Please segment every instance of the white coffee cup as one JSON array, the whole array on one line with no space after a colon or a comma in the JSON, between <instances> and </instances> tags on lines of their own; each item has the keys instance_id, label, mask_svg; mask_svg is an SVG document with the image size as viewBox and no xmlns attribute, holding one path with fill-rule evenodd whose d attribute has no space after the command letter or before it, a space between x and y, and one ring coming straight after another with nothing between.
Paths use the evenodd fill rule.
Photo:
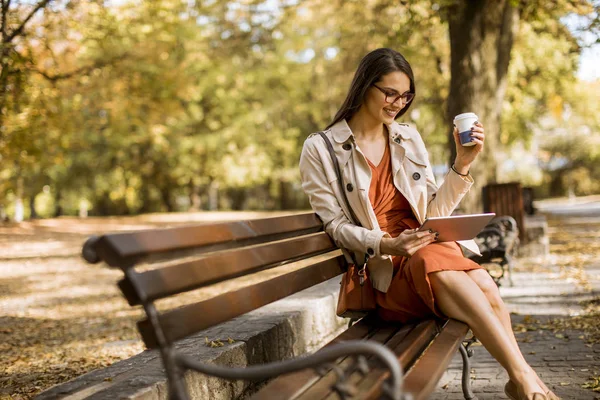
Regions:
<instances>
[{"instance_id":1,"label":"white coffee cup","mask_svg":"<svg viewBox=\"0 0 600 400\"><path fill-rule=\"evenodd\" d=\"M478 120L477 115L471 112L467 113L463 113L455 116L454 120L454 124L457 128L459 135L460 142L462 146L473 146L476 144L471 137L472 133L471 129Z\"/></svg>"}]
</instances>

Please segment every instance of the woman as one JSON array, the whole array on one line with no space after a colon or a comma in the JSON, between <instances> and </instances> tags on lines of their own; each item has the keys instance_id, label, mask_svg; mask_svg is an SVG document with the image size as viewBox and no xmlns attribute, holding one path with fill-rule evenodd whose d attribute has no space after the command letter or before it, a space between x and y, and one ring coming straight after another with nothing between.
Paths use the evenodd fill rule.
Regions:
<instances>
[{"instance_id":1,"label":"woman","mask_svg":"<svg viewBox=\"0 0 600 400\"><path fill-rule=\"evenodd\" d=\"M475 146L465 147L460 145L456 128L454 132L457 154L455 161L441 186L437 187L422 138L415 129L394 121L406 112L416 94L413 73L409 64L401 54L391 49L378 49L365 56L358 67L346 99L325 132L333 145L342 173L349 205L362 226L350 222L332 161L323 138L317 134L310 135L304 145L300 162L303 189L308 195L312 208L324 222L326 232L342 247L354 252L357 259L364 259L365 253L369 255L368 268L375 290L379 316L384 319L404 322L437 316L453 318L467 323L478 339L508 372L510 379L505 388L507 395L514 399L556 399L522 356L513 333L509 314L493 281L483 268L463 256L462 248L479 253L474 241L438 243L436 232L417 232L416 228L429 216L446 216L451 214L473 183L469 170L471 164L483 149L485 137L483 125L479 123L471 129Z\"/></svg>"}]
</instances>

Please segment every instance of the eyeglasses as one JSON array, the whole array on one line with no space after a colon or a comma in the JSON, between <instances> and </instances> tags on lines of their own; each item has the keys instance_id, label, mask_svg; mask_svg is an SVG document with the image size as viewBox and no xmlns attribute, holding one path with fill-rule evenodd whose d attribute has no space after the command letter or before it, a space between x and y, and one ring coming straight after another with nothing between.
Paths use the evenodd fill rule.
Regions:
<instances>
[{"instance_id":1,"label":"eyeglasses","mask_svg":"<svg viewBox=\"0 0 600 400\"><path fill-rule=\"evenodd\" d=\"M406 93L396 95L397 92L391 92L381 88L375 84L372 85L382 92L385 96L385 100L386 102L391 104L396 102L400 99L402 99L403 103L406 104L410 102L414 99L415 95L415 93L409 92L404 92Z\"/></svg>"}]
</instances>

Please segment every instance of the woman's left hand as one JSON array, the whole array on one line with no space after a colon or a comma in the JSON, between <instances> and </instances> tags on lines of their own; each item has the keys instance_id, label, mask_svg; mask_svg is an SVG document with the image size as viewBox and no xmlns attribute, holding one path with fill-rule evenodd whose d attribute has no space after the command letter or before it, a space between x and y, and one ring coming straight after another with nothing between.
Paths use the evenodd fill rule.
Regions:
<instances>
[{"instance_id":1,"label":"woman's left hand","mask_svg":"<svg viewBox=\"0 0 600 400\"><path fill-rule=\"evenodd\" d=\"M455 162L455 168L462 170L468 170L471 164L477 156L483 150L485 137L484 128L480 122L476 122L472 128L472 139L476 144L473 146L461 146L460 141L459 134L456 126L453 133L455 141L457 155Z\"/></svg>"}]
</instances>

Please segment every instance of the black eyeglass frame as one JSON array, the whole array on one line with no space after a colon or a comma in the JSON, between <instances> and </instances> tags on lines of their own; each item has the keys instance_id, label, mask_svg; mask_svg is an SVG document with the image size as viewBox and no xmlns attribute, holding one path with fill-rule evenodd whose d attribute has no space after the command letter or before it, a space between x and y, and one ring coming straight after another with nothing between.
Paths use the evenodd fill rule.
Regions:
<instances>
[{"instance_id":1,"label":"black eyeglass frame","mask_svg":"<svg viewBox=\"0 0 600 400\"><path fill-rule=\"evenodd\" d=\"M415 93L411 92L407 92L398 95L393 98L393 101L389 101L388 98L391 97L386 91L375 84L371 84L385 95L385 101L390 104L392 104L396 102L400 99L402 99L404 104L408 104L409 103L414 99L415 95Z\"/></svg>"}]
</instances>

